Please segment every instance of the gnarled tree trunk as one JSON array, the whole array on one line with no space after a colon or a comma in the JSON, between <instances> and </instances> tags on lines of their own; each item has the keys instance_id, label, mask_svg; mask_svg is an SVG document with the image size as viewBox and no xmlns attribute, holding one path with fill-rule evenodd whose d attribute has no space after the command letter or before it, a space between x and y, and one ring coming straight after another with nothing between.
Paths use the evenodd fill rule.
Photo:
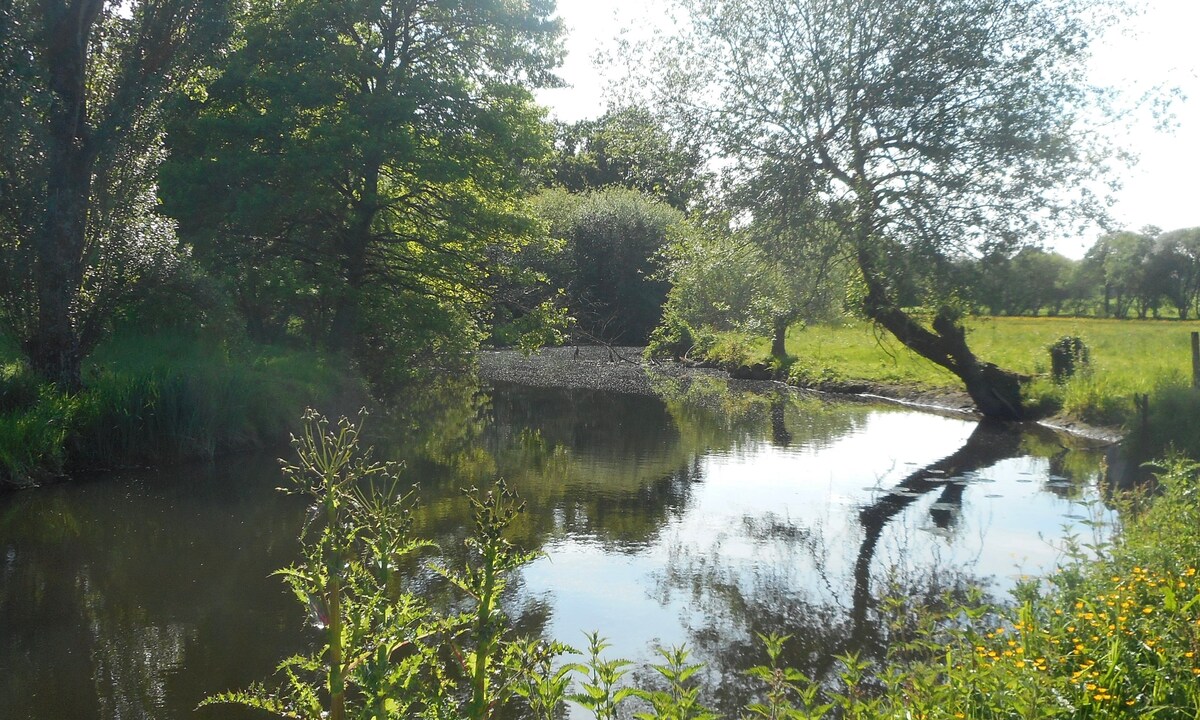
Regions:
<instances>
[{"instance_id":1,"label":"gnarled tree trunk","mask_svg":"<svg viewBox=\"0 0 1200 720\"><path fill-rule=\"evenodd\" d=\"M1015 373L1004 370L991 363L979 360L967 346L964 327L946 310L938 312L929 329L923 326L895 304L889 296L884 284L875 271L871 257L866 251L859 250L858 259L867 288L864 309L867 317L884 327L907 347L927 359L945 368L960 378L979 411L986 417L1004 420L1021 420L1026 418L1020 395L1020 377Z\"/></svg>"}]
</instances>

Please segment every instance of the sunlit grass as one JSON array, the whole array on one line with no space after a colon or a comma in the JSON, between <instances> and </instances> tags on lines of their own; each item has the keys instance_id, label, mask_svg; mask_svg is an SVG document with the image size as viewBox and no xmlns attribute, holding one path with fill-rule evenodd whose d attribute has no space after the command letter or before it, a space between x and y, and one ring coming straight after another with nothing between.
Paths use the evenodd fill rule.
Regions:
<instances>
[{"instance_id":1,"label":"sunlit grass","mask_svg":"<svg viewBox=\"0 0 1200 720\"><path fill-rule=\"evenodd\" d=\"M1154 393L1168 378L1180 386L1191 373L1190 332L1200 330L1200 322L1112 320L1081 318L1000 318L971 318L967 322L969 344L978 357L1031 377L1025 391L1031 406L1089 422L1117 425L1126 424L1134 418L1134 395ZM786 348L793 361L789 374L801 384L825 381L886 383L921 390L961 390L961 384L951 373L912 352L886 332L865 321L848 321L835 325L794 326L788 333ZM750 364L769 361L769 340L731 333L717 333L705 355L718 361ZM1050 377L1049 345L1063 336L1080 336L1090 351L1090 367L1065 383L1055 383Z\"/></svg>"}]
</instances>

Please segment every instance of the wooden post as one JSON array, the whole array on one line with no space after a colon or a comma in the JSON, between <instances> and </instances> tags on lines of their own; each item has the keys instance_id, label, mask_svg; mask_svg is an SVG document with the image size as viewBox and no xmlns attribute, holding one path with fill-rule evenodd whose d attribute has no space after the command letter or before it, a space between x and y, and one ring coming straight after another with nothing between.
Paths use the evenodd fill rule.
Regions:
<instances>
[{"instance_id":1,"label":"wooden post","mask_svg":"<svg viewBox=\"0 0 1200 720\"><path fill-rule=\"evenodd\" d=\"M1192 332L1191 337L1193 384L1193 388L1200 388L1200 332Z\"/></svg>"}]
</instances>

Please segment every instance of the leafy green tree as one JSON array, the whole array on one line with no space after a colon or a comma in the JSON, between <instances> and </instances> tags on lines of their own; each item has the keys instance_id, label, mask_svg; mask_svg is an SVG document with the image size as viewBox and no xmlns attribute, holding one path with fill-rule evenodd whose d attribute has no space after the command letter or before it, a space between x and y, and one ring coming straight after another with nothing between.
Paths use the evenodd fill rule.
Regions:
<instances>
[{"instance_id":1,"label":"leafy green tree","mask_svg":"<svg viewBox=\"0 0 1200 720\"><path fill-rule=\"evenodd\" d=\"M1105 1L1075 0L677 0L685 28L676 39L665 39L645 78L676 125L705 130L718 150L734 160L729 174L744 181L767 174L778 185L751 214L786 219L798 240L818 235L809 229L832 223L857 265L864 284L862 311L913 350L958 375L984 415L1007 418L1023 417L1018 376L975 357L951 303L934 312L929 325L905 310L901 289L913 274L948 266L954 254L989 239L1031 239L1060 219L1100 208L1086 192L1087 180L1104 171L1113 156L1089 127L1099 99L1085 80L1091 39L1113 14Z\"/></svg>"},{"instance_id":2,"label":"leafy green tree","mask_svg":"<svg viewBox=\"0 0 1200 720\"><path fill-rule=\"evenodd\" d=\"M1144 318L1151 304L1154 293L1147 275L1149 257L1154 241L1149 235L1127 231L1105 234L1089 249L1085 260L1097 268L1102 277L1104 298L1104 314L1125 319L1136 306L1139 316Z\"/></svg>"},{"instance_id":3,"label":"leafy green tree","mask_svg":"<svg viewBox=\"0 0 1200 720\"><path fill-rule=\"evenodd\" d=\"M533 235L537 228L519 201L527 176L521 169L546 155L549 137L529 88L553 83L559 30L549 0L515 3L493 0L463 4L452 0L330 3L314 0L251 3L237 49L208 83L181 103L180 119L172 126L172 160L163 178L167 207L204 262L214 268L226 268L253 327L274 333L287 326L332 349L356 351L369 367L400 365L433 347L453 348L471 343L495 282L496 260Z\"/></svg>"},{"instance_id":4,"label":"leafy green tree","mask_svg":"<svg viewBox=\"0 0 1200 720\"><path fill-rule=\"evenodd\" d=\"M81 361L102 336L108 320L128 291L156 275L171 258L174 242L171 225L155 215L154 175L162 159L163 103L168 93L186 83L193 67L213 50L227 33L226 0L136 0L130 3L101 0L14 0L0 5L0 78L0 128L6 139L0 158L0 251L2 255L3 319L40 375L69 391L79 388Z\"/></svg>"},{"instance_id":5,"label":"leafy green tree","mask_svg":"<svg viewBox=\"0 0 1200 720\"><path fill-rule=\"evenodd\" d=\"M1061 254L1049 252L1036 247L1024 247L1013 258L1011 281L1016 292L1015 312L1037 316L1044 308L1052 315L1058 315L1069 296L1069 284L1073 268L1073 262Z\"/></svg>"},{"instance_id":6,"label":"leafy green tree","mask_svg":"<svg viewBox=\"0 0 1200 720\"><path fill-rule=\"evenodd\" d=\"M662 276L662 254L673 234L684 228L685 218L681 212L641 192L618 187L611 187L575 196L558 188L545 191L536 199L536 205L553 238L559 239L556 248L537 261L545 270L550 287L565 290L565 304L574 320L577 334L598 341L643 344L659 321L669 286Z\"/></svg>"},{"instance_id":7,"label":"leafy green tree","mask_svg":"<svg viewBox=\"0 0 1200 720\"><path fill-rule=\"evenodd\" d=\"M555 136L555 150L549 170L549 181L575 193L612 186L637 190L661 199L671 206L683 211L702 194L707 180L699 148L676 137L648 109L631 106L609 111L599 118L570 124L557 124Z\"/></svg>"},{"instance_id":8,"label":"leafy green tree","mask_svg":"<svg viewBox=\"0 0 1200 720\"><path fill-rule=\"evenodd\" d=\"M1163 233L1156 238L1150 261L1150 275L1168 300L1176 309L1180 318L1186 320L1200 299L1200 228L1186 228Z\"/></svg>"},{"instance_id":9,"label":"leafy green tree","mask_svg":"<svg viewBox=\"0 0 1200 720\"><path fill-rule=\"evenodd\" d=\"M823 247L834 251L835 245L795 241L782 230L782 236L760 225L731 231L725 221L713 221L703 228L677 234L666 254L672 284L664 316L693 328L707 327L719 330L737 330L772 337L772 355L782 359L786 354L784 343L787 329L798 321L814 322L833 319L841 312L847 295L848 268L835 257L795 257L796 251Z\"/></svg>"}]
</instances>

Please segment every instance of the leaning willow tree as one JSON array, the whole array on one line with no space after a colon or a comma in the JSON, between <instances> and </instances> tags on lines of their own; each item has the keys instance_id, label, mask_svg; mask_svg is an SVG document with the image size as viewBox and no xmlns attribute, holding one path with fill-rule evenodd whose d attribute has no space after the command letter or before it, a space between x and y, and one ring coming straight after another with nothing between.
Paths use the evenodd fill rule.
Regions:
<instances>
[{"instance_id":1,"label":"leaning willow tree","mask_svg":"<svg viewBox=\"0 0 1200 720\"><path fill-rule=\"evenodd\" d=\"M900 291L913 276L983 244L1035 242L1049 229L1096 212L1103 205L1091 191L1114 157L1093 125L1103 117L1103 95L1085 82L1090 43L1121 11L1106 0L675 0L680 33L660 44L650 79L658 103L682 126L705 131L714 151L729 159L737 196L754 201L741 209L756 221L789 228L792 238L824 236L832 224L861 276L864 313L914 351L957 375L983 414L1012 420L1023 417L1018 376L974 356L955 312L946 303L926 322L906 309Z\"/></svg>"}]
</instances>

